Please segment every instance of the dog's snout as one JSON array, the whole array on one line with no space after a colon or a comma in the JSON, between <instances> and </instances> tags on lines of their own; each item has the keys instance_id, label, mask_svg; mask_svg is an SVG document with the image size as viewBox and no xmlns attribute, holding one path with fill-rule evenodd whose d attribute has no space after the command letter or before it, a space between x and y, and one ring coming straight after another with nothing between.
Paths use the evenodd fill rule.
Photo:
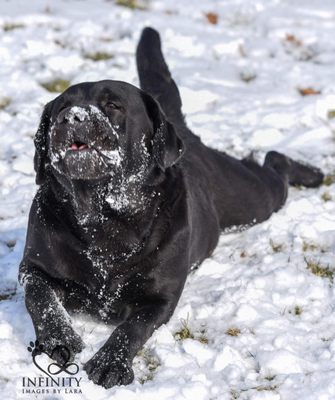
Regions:
<instances>
[{"instance_id":1,"label":"dog's snout","mask_svg":"<svg viewBox=\"0 0 335 400\"><path fill-rule=\"evenodd\" d=\"M84 122L89 114L89 112L86 108L77 106L72 106L74 107L69 107L62 109L58 115L57 120L58 123L70 123L72 124L78 122Z\"/></svg>"}]
</instances>

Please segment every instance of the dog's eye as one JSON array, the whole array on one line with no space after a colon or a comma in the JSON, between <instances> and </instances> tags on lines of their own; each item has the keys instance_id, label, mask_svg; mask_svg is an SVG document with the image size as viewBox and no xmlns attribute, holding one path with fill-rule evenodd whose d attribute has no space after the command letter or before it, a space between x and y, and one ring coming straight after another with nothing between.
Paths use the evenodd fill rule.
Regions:
<instances>
[{"instance_id":1,"label":"dog's eye","mask_svg":"<svg viewBox=\"0 0 335 400\"><path fill-rule=\"evenodd\" d=\"M113 110L118 110L122 109L122 106L114 102L107 102L105 107L108 109Z\"/></svg>"}]
</instances>

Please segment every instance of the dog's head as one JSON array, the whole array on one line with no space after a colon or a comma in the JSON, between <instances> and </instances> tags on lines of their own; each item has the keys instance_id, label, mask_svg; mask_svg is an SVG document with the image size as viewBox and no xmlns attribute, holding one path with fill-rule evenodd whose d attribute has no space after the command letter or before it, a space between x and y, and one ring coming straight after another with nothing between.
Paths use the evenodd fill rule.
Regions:
<instances>
[{"instance_id":1,"label":"dog's head","mask_svg":"<svg viewBox=\"0 0 335 400\"><path fill-rule=\"evenodd\" d=\"M82 83L71 87L62 94L46 105L42 115L40 125L36 134L35 143L36 150L34 161L37 184L42 184L49 173L62 177L68 180L93 181L109 178L116 185L122 181L140 179L143 184L150 184L150 180L158 170L162 173L177 162L183 153L183 145L181 140L177 135L173 127L165 118L158 104L151 96L131 85L124 82L105 81Z\"/></svg>"}]
</instances>

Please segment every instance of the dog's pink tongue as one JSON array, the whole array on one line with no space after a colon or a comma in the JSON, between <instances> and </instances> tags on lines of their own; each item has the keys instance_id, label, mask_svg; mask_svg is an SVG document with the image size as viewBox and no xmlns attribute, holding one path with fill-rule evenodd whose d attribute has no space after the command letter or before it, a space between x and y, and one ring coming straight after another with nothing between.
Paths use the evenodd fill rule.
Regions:
<instances>
[{"instance_id":1,"label":"dog's pink tongue","mask_svg":"<svg viewBox=\"0 0 335 400\"><path fill-rule=\"evenodd\" d=\"M82 144L78 146L76 143L72 143L74 144L71 144L71 149L74 150L80 150L87 149L88 147L88 145L86 144Z\"/></svg>"}]
</instances>

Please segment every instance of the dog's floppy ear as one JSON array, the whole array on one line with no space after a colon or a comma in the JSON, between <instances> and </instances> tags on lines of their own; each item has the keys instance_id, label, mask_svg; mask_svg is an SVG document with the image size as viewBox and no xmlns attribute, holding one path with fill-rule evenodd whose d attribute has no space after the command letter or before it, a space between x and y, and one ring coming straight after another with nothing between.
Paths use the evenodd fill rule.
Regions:
<instances>
[{"instance_id":1,"label":"dog's floppy ear","mask_svg":"<svg viewBox=\"0 0 335 400\"><path fill-rule=\"evenodd\" d=\"M144 99L148 114L153 124L154 133L152 139L152 148L153 156L157 164L163 171L177 162L181 157L184 151L184 144L176 132L173 125L166 119L158 103L148 94L144 93Z\"/></svg>"},{"instance_id":2,"label":"dog's floppy ear","mask_svg":"<svg viewBox=\"0 0 335 400\"><path fill-rule=\"evenodd\" d=\"M51 103L48 103L44 108L38 129L35 135L34 141L35 147L34 163L34 167L36 174L36 184L41 185L45 180L45 169L47 157L47 134L49 129L50 121L50 115Z\"/></svg>"}]
</instances>

